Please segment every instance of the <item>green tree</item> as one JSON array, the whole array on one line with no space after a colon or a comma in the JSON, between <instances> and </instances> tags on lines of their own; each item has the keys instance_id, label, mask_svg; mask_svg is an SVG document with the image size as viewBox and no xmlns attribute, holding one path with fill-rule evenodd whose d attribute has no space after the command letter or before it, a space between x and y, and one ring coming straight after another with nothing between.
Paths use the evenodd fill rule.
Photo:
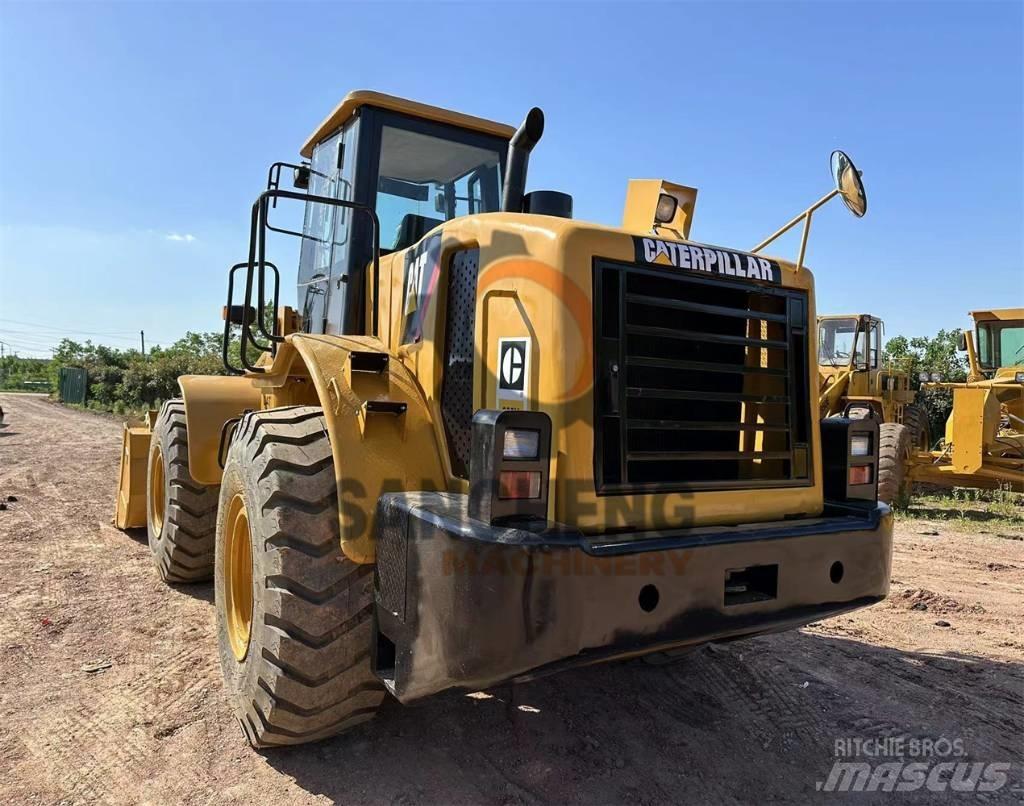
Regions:
<instances>
[{"instance_id":1,"label":"green tree","mask_svg":"<svg viewBox=\"0 0 1024 806\"><path fill-rule=\"evenodd\" d=\"M158 407L163 401L181 395L177 380L180 375L193 374L213 375L226 373L221 358L223 334L219 332L189 332L168 347L154 346L146 356L134 349L122 350L88 342L81 343L66 338L55 349L49 372L54 382L61 367L81 367L87 369L89 380L90 406L118 412L135 411ZM229 357L238 366L238 340L234 335L229 343Z\"/></svg>"},{"instance_id":2,"label":"green tree","mask_svg":"<svg viewBox=\"0 0 1024 806\"><path fill-rule=\"evenodd\" d=\"M0 390L24 390L49 391L52 386L50 367L50 359L26 358L15 355L4 355L0 360Z\"/></svg>"},{"instance_id":3,"label":"green tree","mask_svg":"<svg viewBox=\"0 0 1024 806\"><path fill-rule=\"evenodd\" d=\"M935 373L944 381L962 382L966 380L968 368L965 355L956 349L961 330L949 330L940 330L935 337L914 337L896 336L887 342L884 349L885 361L896 363L910 371L912 388L919 390L917 402L926 412L933 441L944 432L945 423L952 409L952 394L945 390L920 390L920 372Z\"/></svg>"}]
</instances>

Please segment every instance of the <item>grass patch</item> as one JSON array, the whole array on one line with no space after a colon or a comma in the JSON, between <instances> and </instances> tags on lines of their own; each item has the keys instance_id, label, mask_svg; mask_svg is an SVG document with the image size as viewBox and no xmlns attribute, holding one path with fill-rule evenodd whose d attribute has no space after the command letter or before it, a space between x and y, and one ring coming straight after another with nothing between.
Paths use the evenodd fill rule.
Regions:
<instances>
[{"instance_id":1,"label":"grass patch","mask_svg":"<svg viewBox=\"0 0 1024 806\"><path fill-rule=\"evenodd\" d=\"M914 495L911 500L895 510L896 519L939 521L948 523L959 531L986 533L1011 532L1024 533L1024 494L1013 492L1007 489L983 490L956 487L951 489Z\"/></svg>"}]
</instances>

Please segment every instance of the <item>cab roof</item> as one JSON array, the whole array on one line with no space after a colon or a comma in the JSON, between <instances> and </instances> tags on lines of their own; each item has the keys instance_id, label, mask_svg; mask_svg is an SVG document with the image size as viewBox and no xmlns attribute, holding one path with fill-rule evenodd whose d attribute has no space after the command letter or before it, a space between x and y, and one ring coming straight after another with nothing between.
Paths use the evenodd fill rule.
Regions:
<instances>
[{"instance_id":1,"label":"cab roof","mask_svg":"<svg viewBox=\"0 0 1024 806\"><path fill-rule=\"evenodd\" d=\"M866 317L874 322L878 322L882 321L878 317L868 314L849 314L818 315L817 320L860 319Z\"/></svg>"},{"instance_id":2,"label":"cab roof","mask_svg":"<svg viewBox=\"0 0 1024 806\"><path fill-rule=\"evenodd\" d=\"M1004 309L994 309L971 311L970 316L976 321L989 321L994 320L1003 321L1024 319L1024 308L1008 308Z\"/></svg>"},{"instance_id":3,"label":"cab roof","mask_svg":"<svg viewBox=\"0 0 1024 806\"><path fill-rule=\"evenodd\" d=\"M341 102L319 125L305 142L300 150L301 157L310 158L314 146L336 130L364 105L372 106L503 138L510 139L516 130L513 126L418 102L368 90L359 90L348 93Z\"/></svg>"}]
</instances>

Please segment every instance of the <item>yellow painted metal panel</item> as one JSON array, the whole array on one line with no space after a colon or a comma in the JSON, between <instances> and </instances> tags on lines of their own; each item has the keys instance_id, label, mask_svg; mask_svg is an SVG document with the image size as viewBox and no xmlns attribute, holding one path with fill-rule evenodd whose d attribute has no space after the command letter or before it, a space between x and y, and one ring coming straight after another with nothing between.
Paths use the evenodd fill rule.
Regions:
<instances>
[{"instance_id":1,"label":"yellow painted metal panel","mask_svg":"<svg viewBox=\"0 0 1024 806\"><path fill-rule=\"evenodd\" d=\"M498 338L529 334L534 339L530 389L531 407L546 412L553 422L551 518L590 531L624 527L667 528L672 526L734 524L739 520L753 522L799 514L818 515L822 510L820 446L815 444L812 457L814 485L755 492L737 490L597 496L594 485L592 274L594 256L631 263L635 261L634 235L646 235L570 219L497 213L462 217L446 223L442 231L441 266L447 268L455 251L468 248L479 249L480 271L477 292L473 407L493 406ZM411 347L395 344L402 314L401 287L404 252L393 255L394 272L382 277L382 294L392 299L387 325L382 317L382 331L392 334L390 346L418 381L430 412L439 410L445 333L444 304L445 278L423 314L423 341ZM775 258L780 263L783 286L808 290L809 322L815 321L812 273ZM442 451L448 489L466 491L466 483L451 476L446 450ZM809 328L807 367L816 374L816 341L813 328ZM806 399L808 421L817 423L817 399ZM447 444L439 418L433 417L438 445Z\"/></svg>"},{"instance_id":2,"label":"yellow painted metal panel","mask_svg":"<svg viewBox=\"0 0 1024 806\"><path fill-rule=\"evenodd\" d=\"M983 466L985 446L993 442L998 425L999 413L998 400L988 388L956 388L953 395L953 412L950 418L951 424L951 434L953 443L952 463L956 473L969 474L977 472Z\"/></svg>"},{"instance_id":3,"label":"yellow painted metal panel","mask_svg":"<svg viewBox=\"0 0 1024 806\"><path fill-rule=\"evenodd\" d=\"M261 397L251 378L242 376L182 376L179 380L185 404L188 437L189 471L193 479L201 484L216 485L221 482L222 470L217 460L222 426L230 419L238 417L246 410L256 410L260 408Z\"/></svg>"},{"instance_id":4,"label":"yellow painted metal panel","mask_svg":"<svg viewBox=\"0 0 1024 806\"><path fill-rule=\"evenodd\" d=\"M367 336L294 335L288 338L304 363L314 384L323 408L331 443L338 489L339 518L342 550L353 562L367 563L375 560L374 526L378 498L385 492L412 490L442 490L447 487L437 434L438 424L433 421L430 409L414 376L400 361L392 360L382 374L350 372L351 352L389 352L382 341ZM405 414L371 414L366 404L370 401L386 401L406 404Z\"/></svg>"},{"instance_id":5,"label":"yellow painted metal panel","mask_svg":"<svg viewBox=\"0 0 1024 806\"><path fill-rule=\"evenodd\" d=\"M147 463L151 433L150 429L144 426L132 427L126 424L124 428L116 505L115 524L119 529L142 527L146 526Z\"/></svg>"}]
</instances>

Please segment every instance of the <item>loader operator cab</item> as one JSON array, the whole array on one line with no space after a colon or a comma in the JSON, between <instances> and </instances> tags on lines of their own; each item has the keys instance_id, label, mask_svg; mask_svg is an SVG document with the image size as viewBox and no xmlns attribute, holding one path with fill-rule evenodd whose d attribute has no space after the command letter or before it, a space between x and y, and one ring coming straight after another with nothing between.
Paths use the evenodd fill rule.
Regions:
<instances>
[{"instance_id":1,"label":"loader operator cab","mask_svg":"<svg viewBox=\"0 0 1024 806\"><path fill-rule=\"evenodd\" d=\"M314 196L357 203L373 209L379 221L381 256L412 246L432 230L457 217L470 214L498 212L501 206L503 175L511 128L467 116L460 124L430 119L431 108L408 102L397 103L369 91L350 94L313 135L300 153L309 160L307 170L296 169L296 184ZM297 288L297 308L305 333L363 333L367 319L364 307L366 275L373 249L369 219L348 208L307 200L303 225Z\"/></svg>"},{"instance_id":2,"label":"loader operator cab","mask_svg":"<svg viewBox=\"0 0 1024 806\"><path fill-rule=\"evenodd\" d=\"M865 314L818 316L818 334L819 405L822 416L847 416L862 417L871 412L883 422L905 422L907 415L905 407L913 403L914 394L910 387L909 368L899 361L883 361L882 350L883 323L879 318ZM915 429L915 438L923 443L928 437L920 429Z\"/></svg>"},{"instance_id":3,"label":"loader operator cab","mask_svg":"<svg viewBox=\"0 0 1024 806\"><path fill-rule=\"evenodd\" d=\"M836 369L849 368L859 372L868 372L879 368L883 325L880 319L870 316L841 316L819 317L819 365Z\"/></svg>"},{"instance_id":4,"label":"loader operator cab","mask_svg":"<svg viewBox=\"0 0 1024 806\"><path fill-rule=\"evenodd\" d=\"M1024 366L1024 318L997 318L990 312L974 312L976 327L977 361L982 372L991 378L1000 368L1019 367Z\"/></svg>"}]
</instances>

